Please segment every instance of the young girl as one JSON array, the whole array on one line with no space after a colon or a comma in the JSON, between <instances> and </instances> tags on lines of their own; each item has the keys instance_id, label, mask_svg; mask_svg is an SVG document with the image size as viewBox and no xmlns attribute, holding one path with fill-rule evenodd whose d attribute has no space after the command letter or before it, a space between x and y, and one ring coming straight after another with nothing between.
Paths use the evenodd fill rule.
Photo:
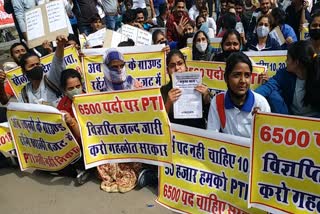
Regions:
<instances>
[{"instance_id":1,"label":"young girl","mask_svg":"<svg viewBox=\"0 0 320 214\"><path fill-rule=\"evenodd\" d=\"M310 41L298 41L290 46L288 50L286 64L287 62L287 68L277 71L276 75L270 78L268 82L256 89L256 92L266 97L270 104L272 112L286 114L290 114L314 117L320 117L320 63L318 54L315 51Z\"/></svg>"},{"instance_id":2,"label":"young girl","mask_svg":"<svg viewBox=\"0 0 320 214\"><path fill-rule=\"evenodd\" d=\"M209 112L207 130L221 131L230 134L249 138L251 135L252 128L251 128L253 113L259 110L266 112L270 112L270 108L268 103L264 97L250 90L250 85L252 70L252 64L249 58L241 52L231 53L227 60L224 77L228 90L217 95L212 99Z\"/></svg>"},{"instance_id":3,"label":"young girl","mask_svg":"<svg viewBox=\"0 0 320 214\"><path fill-rule=\"evenodd\" d=\"M200 128L205 128L206 109L206 105L210 103L210 94L207 87L204 85L198 85L195 89L203 95L204 109L203 117L199 119L174 119L173 114L173 103L177 101L183 92L178 88L172 88L172 81L171 77L174 72L186 72L187 70L185 59L182 53L178 50L171 50L167 56L167 70L170 77L170 82L166 85L161 88L161 92L169 118L171 122L189 126Z\"/></svg>"}]
</instances>

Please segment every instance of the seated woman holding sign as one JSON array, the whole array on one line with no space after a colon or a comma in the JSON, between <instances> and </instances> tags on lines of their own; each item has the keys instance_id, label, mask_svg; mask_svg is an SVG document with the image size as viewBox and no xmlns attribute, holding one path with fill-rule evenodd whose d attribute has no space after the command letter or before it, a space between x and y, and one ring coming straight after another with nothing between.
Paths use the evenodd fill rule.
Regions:
<instances>
[{"instance_id":1,"label":"seated woman holding sign","mask_svg":"<svg viewBox=\"0 0 320 214\"><path fill-rule=\"evenodd\" d=\"M50 69L47 74L44 75L44 68L41 64L40 59L36 54L32 53L27 53L21 57L20 63L23 74L28 78L29 82L26 86L24 86L18 99L19 102L50 105L56 107L59 101L62 94L62 89L60 85L60 81L61 73L65 68L64 58L64 47L67 41L66 37L62 35L57 37L57 46L55 54L53 58L52 63Z\"/></svg>"},{"instance_id":2,"label":"seated woman holding sign","mask_svg":"<svg viewBox=\"0 0 320 214\"><path fill-rule=\"evenodd\" d=\"M320 117L320 60L318 55L315 51L310 41L298 41L290 46L288 50L286 64L287 62L287 67L277 71L276 75L269 79L269 81L257 88L256 92L266 97L271 106L272 112L286 114L290 114L313 117ZM278 96L274 96L275 92L277 92Z\"/></svg>"},{"instance_id":3,"label":"seated woman holding sign","mask_svg":"<svg viewBox=\"0 0 320 214\"><path fill-rule=\"evenodd\" d=\"M255 31L255 36L253 36L251 40L249 40L246 44L246 49L250 51L264 51L279 50L281 49L280 45L275 39L271 38L269 34L271 26L271 21L269 16L267 15L261 15L258 20Z\"/></svg>"},{"instance_id":4,"label":"seated woman holding sign","mask_svg":"<svg viewBox=\"0 0 320 214\"><path fill-rule=\"evenodd\" d=\"M252 118L254 113L258 110L265 112L270 112L270 108L266 99L262 96L250 90L250 86L252 70L252 64L248 56L241 52L231 53L227 60L224 77L228 90L217 95L212 99L209 112L207 130L221 131L221 132L244 137L250 138L252 129Z\"/></svg>"},{"instance_id":5,"label":"seated woman holding sign","mask_svg":"<svg viewBox=\"0 0 320 214\"><path fill-rule=\"evenodd\" d=\"M169 118L172 123L175 123L194 127L199 128L205 128L206 120L205 122L207 111L206 107L208 103L209 105L211 94L206 86L202 84L197 86L195 90L201 93L203 98L203 117L198 119L174 119L173 109L173 105L179 98L182 94L182 90L178 88L173 88L172 83L172 74L175 72L187 72L187 68L184 56L179 50L171 50L167 56L166 62L167 64L167 69L170 78L170 82L166 85L161 87L161 92Z\"/></svg>"},{"instance_id":6,"label":"seated woman holding sign","mask_svg":"<svg viewBox=\"0 0 320 214\"><path fill-rule=\"evenodd\" d=\"M197 31L199 32L196 32L193 38L192 53L192 59L194 60L198 60L209 61L210 57L212 53L212 47L211 47L209 38L205 32L201 30Z\"/></svg>"}]
</instances>

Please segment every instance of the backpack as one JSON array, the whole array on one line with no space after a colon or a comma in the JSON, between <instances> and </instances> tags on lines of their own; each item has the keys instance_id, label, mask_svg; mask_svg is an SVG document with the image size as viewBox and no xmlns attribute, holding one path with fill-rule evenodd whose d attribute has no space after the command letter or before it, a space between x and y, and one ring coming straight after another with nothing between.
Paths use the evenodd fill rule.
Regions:
<instances>
[{"instance_id":1,"label":"backpack","mask_svg":"<svg viewBox=\"0 0 320 214\"><path fill-rule=\"evenodd\" d=\"M56 95L57 97L61 97L63 93L61 91L57 86L48 79L46 75L45 74L44 79L45 86L49 87ZM26 86L24 86L21 92L22 100L23 98L24 103L29 103L28 94L27 96Z\"/></svg>"},{"instance_id":2,"label":"backpack","mask_svg":"<svg viewBox=\"0 0 320 214\"><path fill-rule=\"evenodd\" d=\"M7 14L12 14L14 11L13 7L12 2L11 0L4 0L4 9Z\"/></svg>"}]
</instances>

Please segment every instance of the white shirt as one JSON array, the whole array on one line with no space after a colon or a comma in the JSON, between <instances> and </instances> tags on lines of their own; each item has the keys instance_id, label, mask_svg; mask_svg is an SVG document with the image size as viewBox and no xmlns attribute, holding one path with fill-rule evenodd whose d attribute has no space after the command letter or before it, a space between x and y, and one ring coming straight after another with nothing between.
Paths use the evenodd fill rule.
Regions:
<instances>
[{"instance_id":1,"label":"white shirt","mask_svg":"<svg viewBox=\"0 0 320 214\"><path fill-rule=\"evenodd\" d=\"M261 95L256 93L249 89L246 100L244 104L241 109L235 107L230 98L228 93L224 92L224 100L225 104L224 108L225 112L226 120L225 128L221 129L223 133L250 138L252 130L252 119L253 117L252 112L255 107L259 107L262 112L271 112L270 107L266 99ZM220 122L220 118L217 109L216 96L212 99L210 107L208 119L207 130L219 131L221 126Z\"/></svg>"},{"instance_id":2,"label":"white shirt","mask_svg":"<svg viewBox=\"0 0 320 214\"><path fill-rule=\"evenodd\" d=\"M216 34L216 30L217 28L215 20L211 17L207 17L207 21L208 25L209 28L213 29L214 35Z\"/></svg>"},{"instance_id":3,"label":"white shirt","mask_svg":"<svg viewBox=\"0 0 320 214\"><path fill-rule=\"evenodd\" d=\"M132 10L133 9L142 8L142 9L146 8L146 4L145 0L133 0Z\"/></svg>"},{"instance_id":4,"label":"white shirt","mask_svg":"<svg viewBox=\"0 0 320 214\"><path fill-rule=\"evenodd\" d=\"M199 12L195 5L193 5L190 9L188 13L191 20L195 21L197 16L199 15Z\"/></svg>"}]
</instances>

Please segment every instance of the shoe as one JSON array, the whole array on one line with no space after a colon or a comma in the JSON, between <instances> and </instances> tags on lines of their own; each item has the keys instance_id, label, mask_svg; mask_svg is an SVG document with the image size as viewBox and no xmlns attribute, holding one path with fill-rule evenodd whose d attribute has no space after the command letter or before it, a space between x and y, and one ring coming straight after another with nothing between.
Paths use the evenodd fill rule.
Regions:
<instances>
[{"instance_id":1,"label":"shoe","mask_svg":"<svg viewBox=\"0 0 320 214\"><path fill-rule=\"evenodd\" d=\"M140 173L137 180L137 185L140 189L148 185L157 185L158 181L157 174L156 172L150 169L143 169Z\"/></svg>"},{"instance_id":2,"label":"shoe","mask_svg":"<svg viewBox=\"0 0 320 214\"><path fill-rule=\"evenodd\" d=\"M76 177L76 185L79 186L80 186L87 182L90 175L89 171L79 171Z\"/></svg>"}]
</instances>

